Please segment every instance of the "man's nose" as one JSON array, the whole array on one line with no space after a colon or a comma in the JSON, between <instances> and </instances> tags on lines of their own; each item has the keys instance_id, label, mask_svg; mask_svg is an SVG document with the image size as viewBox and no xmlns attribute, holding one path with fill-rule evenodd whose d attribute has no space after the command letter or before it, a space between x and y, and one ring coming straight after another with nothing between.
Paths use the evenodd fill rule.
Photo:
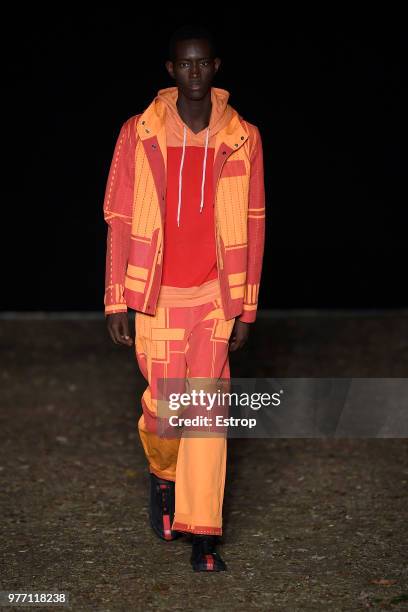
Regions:
<instances>
[{"instance_id":1,"label":"man's nose","mask_svg":"<svg viewBox=\"0 0 408 612\"><path fill-rule=\"evenodd\" d=\"M196 78L200 76L199 66L197 62L197 64L193 63L192 66L191 72L191 76L192 78Z\"/></svg>"}]
</instances>

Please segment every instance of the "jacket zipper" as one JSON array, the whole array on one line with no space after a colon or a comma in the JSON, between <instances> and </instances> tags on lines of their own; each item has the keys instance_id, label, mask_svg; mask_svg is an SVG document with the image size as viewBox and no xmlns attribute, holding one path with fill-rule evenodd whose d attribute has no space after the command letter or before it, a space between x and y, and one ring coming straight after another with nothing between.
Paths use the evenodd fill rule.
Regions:
<instances>
[{"instance_id":1,"label":"jacket zipper","mask_svg":"<svg viewBox=\"0 0 408 612\"><path fill-rule=\"evenodd\" d=\"M218 256L218 260L220 261L220 269L223 269L223 260L220 246L219 245L219 239L218 224L217 219L218 221L217 213L215 210L215 219L216 217L215 224L216 228L215 229L216 252Z\"/></svg>"}]
</instances>

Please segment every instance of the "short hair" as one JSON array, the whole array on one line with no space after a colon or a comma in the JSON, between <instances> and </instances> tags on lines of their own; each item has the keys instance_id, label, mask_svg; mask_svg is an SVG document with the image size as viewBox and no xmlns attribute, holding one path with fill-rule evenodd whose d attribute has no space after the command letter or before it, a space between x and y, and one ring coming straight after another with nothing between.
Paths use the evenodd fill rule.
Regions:
<instances>
[{"instance_id":1,"label":"short hair","mask_svg":"<svg viewBox=\"0 0 408 612\"><path fill-rule=\"evenodd\" d=\"M206 26L187 24L174 31L170 38L168 50L169 54L169 58L171 61L175 58L176 52L176 44L180 41L195 39L204 39L208 41L210 45L211 53L213 58L216 57L217 51L217 47L214 35Z\"/></svg>"}]
</instances>

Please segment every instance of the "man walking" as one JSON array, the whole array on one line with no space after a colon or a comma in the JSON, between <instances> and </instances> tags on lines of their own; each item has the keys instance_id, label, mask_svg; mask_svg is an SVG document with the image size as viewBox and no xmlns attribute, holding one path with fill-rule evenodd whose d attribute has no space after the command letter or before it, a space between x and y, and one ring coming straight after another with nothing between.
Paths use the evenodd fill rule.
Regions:
<instances>
[{"instance_id":1,"label":"man walking","mask_svg":"<svg viewBox=\"0 0 408 612\"><path fill-rule=\"evenodd\" d=\"M202 28L183 27L172 35L166 67L176 86L161 90L143 113L132 116L123 124L116 145L108 178L104 202L104 217L108 225L105 289L105 312L109 333L114 343L132 346L127 317L128 306L135 310L135 352L140 369L148 384L142 398L142 413L137 425L151 475L149 522L158 536L170 542L184 533L192 534L191 564L195 571L223 571L227 567L216 549L217 537L222 535L222 510L226 472L227 441L224 436L185 436L170 438L160 436L158 429L158 380L163 379L230 379L228 352L244 346L256 314L264 248L265 206L262 143L258 128L244 120L228 103L229 92L211 85L220 65L211 33Z\"/></svg>"}]
</instances>

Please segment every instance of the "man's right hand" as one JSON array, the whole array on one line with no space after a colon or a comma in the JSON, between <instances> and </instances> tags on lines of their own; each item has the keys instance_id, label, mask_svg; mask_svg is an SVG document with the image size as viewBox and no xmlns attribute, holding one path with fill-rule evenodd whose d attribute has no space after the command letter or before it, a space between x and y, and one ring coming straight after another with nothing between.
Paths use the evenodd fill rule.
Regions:
<instances>
[{"instance_id":1,"label":"man's right hand","mask_svg":"<svg viewBox=\"0 0 408 612\"><path fill-rule=\"evenodd\" d=\"M122 344L128 346L133 346L133 340L129 334L129 329L128 316L127 312L117 313L111 314L107 316L107 327L112 340L116 344Z\"/></svg>"}]
</instances>

